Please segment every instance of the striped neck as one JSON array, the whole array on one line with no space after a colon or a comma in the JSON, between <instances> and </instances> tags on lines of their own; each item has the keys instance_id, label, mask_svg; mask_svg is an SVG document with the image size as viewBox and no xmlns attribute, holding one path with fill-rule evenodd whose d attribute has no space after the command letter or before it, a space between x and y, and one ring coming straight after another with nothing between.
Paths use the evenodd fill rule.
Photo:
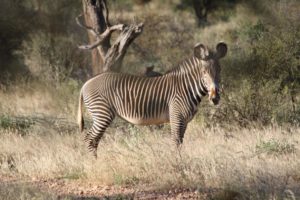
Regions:
<instances>
[{"instance_id":1,"label":"striped neck","mask_svg":"<svg viewBox=\"0 0 300 200\"><path fill-rule=\"evenodd\" d=\"M202 78L202 71L201 73L202 65L201 60L195 57L190 57L192 58L187 59L180 64L180 65L169 72L165 75L172 77L175 77L180 85L179 87L181 87L190 98L192 104L193 103L196 107L201 101L201 97L206 96L208 92L204 85Z\"/></svg>"}]
</instances>

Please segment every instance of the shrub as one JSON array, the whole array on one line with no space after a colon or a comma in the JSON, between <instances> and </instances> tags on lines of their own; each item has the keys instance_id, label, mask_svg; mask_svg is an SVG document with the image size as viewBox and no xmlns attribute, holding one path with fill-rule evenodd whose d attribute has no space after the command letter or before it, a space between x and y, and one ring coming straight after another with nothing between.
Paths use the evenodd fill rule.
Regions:
<instances>
[{"instance_id":1,"label":"shrub","mask_svg":"<svg viewBox=\"0 0 300 200\"><path fill-rule=\"evenodd\" d=\"M145 25L143 33L140 37L137 38L136 42L132 44L130 50L127 54L124 61L123 70L127 72L129 71L136 74L139 70L140 72L143 67L154 65L157 70L164 73L174 67L180 62L191 55L193 45L195 45L193 40L189 39L193 37L192 33L195 31L190 21L183 21L185 20L177 17L176 18L166 15L157 16L156 14L152 13L147 13L142 17L141 21L145 21ZM162 48L156 48L158 47L164 47Z\"/></svg>"},{"instance_id":2,"label":"shrub","mask_svg":"<svg viewBox=\"0 0 300 200\"><path fill-rule=\"evenodd\" d=\"M292 2L286 2L283 7L281 2L271 4L272 10L269 11L275 15L273 22L266 18L262 17L255 23L245 23L238 32L238 38L235 45L231 47L232 52L227 59L226 66L223 72L223 76L226 81L225 89L226 93L222 96L224 101L218 113L213 116L218 121L222 120L226 122L236 122L244 126L252 122L259 122L266 124L274 122L283 123L287 122L290 123L299 124L300 121L299 112L300 107L295 106L299 104L300 72L300 48L299 41L300 33L299 16L293 12L297 12L292 8L296 5ZM289 15L283 14L288 12Z\"/></svg>"},{"instance_id":3,"label":"shrub","mask_svg":"<svg viewBox=\"0 0 300 200\"><path fill-rule=\"evenodd\" d=\"M290 153L294 153L296 149L294 144L287 143L286 141L282 141L282 142L272 139L268 141L260 141L259 144L256 145L256 153L259 154L264 153L274 155L286 154Z\"/></svg>"},{"instance_id":4,"label":"shrub","mask_svg":"<svg viewBox=\"0 0 300 200\"><path fill-rule=\"evenodd\" d=\"M0 68L1 72L0 77L0 83L6 84L6 81L14 78L15 73L21 72L23 75L26 68L22 63L22 56L16 53L17 51L21 49L22 42L26 37L30 29L29 25L31 21L30 16L32 14L29 10L24 7L24 1L14 0L16 1L2 1L0 9L0 44Z\"/></svg>"},{"instance_id":5,"label":"shrub","mask_svg":"<svg viewBox=\"0 0 300 200\"><path fill-rule=\"evenodd\" d=\"M1 116L0 117L0 129L8 129L15 130L22 135L26 134L28 129L35 123L30 119L20 118L15 118L4 115L3 115Z\"/></svg>"},{"instance_id":6,"label":"shrub","mask_svg":"<svg viewBox=\"0 0 300 200\"><path fill-rule=\"evenodd\" d=\"M72 37L67 38L59 35L55 35L48 33L42 32L37 32L30 35L31 40L24 42L23 47L26 63L28 66L31 73L36 76L40 78L40 80L58 84L62 82L67 80L74 75L74 71L84 66L83 62L84 62L83 54L79 52Z\"/></svg>"}]
</instances>

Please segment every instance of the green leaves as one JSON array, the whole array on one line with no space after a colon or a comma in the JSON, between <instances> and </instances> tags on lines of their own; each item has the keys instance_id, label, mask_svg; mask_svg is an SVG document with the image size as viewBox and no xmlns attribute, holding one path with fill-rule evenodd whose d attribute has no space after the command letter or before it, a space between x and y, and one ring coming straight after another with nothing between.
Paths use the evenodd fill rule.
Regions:
<instances>
[{"instance_id":1,"label":"green leaves","mask_svg":"<svg viewBox=\"0 0 300 200\"><path fill-rule=\"evenodd\" d=\"M295 145L287 142L288 141L281 141L273 139L271 139L267 141L260 141L256 146L256 153L259 154L265 153L269 155L274 155L278 156L278 155L294 153L296 150Z\"/></svg>"}]
</instances>

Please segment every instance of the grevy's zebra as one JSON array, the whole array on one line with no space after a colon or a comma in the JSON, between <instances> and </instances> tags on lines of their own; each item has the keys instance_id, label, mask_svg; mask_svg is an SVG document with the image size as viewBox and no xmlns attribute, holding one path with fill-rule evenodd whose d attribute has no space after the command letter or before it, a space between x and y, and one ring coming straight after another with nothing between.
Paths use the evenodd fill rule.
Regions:
<instances>
[{"instance_id":1,"label":"grevy's zebra","mask_svg":"<svg viewBox=\"0 0 300 200\"><path fill-rule=\"evenodd\" d=\"M81 89L79 102L78 117L78 121L81 132L84 124L82 114L82 102L84 102L89 112L92 116L93 122L92 128L88 132L85 139L88 143L88 148L96 155L97 148L99 141L107 128L115 117L117 115L131 123L136 124L159 124L167 122L171 122L171 132L177 145L182 143L187 124L193 117L197 111L197 107L200 102L202 97L208 94L211 102L216 105L220 99L219 93L220 67L218 60L226 55L228 46L224 43L219 43L216 47L216 52L210 51L207 47L202 44L197 44L194 48L194 56L186 60L173 70L162 76L150 78L118 73L109 72L100 74L86 82Z\"/></svg>"}]
</instances>

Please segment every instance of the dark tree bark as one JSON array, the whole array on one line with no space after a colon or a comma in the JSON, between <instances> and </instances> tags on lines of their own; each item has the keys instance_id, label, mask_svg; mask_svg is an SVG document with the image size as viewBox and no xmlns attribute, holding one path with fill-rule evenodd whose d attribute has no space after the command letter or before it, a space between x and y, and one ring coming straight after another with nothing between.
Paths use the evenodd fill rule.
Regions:
<instances>
[{"instance_id":1,"label":"dark tree bark","mask_svg":"<svg viewBox=\"0 0 300 200\"><path fill-rule=\"evenodd\" d=\"M83 6L83 13L86 25L90 28L88 32L89 41L90 43L94 43L97 39L97 34L100 34L104 32L109 24L108 19L108 11L106 5L106 1L83 0L82 0ZM102 72L102 67L104 63L104 60L102 54L109 49L110 45L110 43L109 38L105 38L103 41L102 45L92 50L92 69L93 75L95 75Z\"/></svg>"},{"instance_id":2,"label":"dark tree bark","mask_svg":"<svg viewBox=\"0 0 300 200\"><path fill-rule=\"evenodd\" d=\"M88 50L92 50L92 71L94 75L107 71L119 71L121 68L123 59L127 50L127 49L137 36L140 35L143 29L143 24L132 24L128 26L124 24L111 25L109 21L109 12L107 6L106 0L82 0L83 6L83 14L85 21L85 25L80 22L81 15L76 18L78 25L84 28L88 31L88 34L90 45L83 45L78 47L81 49ZM111 46L111 34L115 31L120 31L119 35Z\"/></svg>"},{"instance_id":3,"label":"dark tree bark","mask_svg":"<svg viewBox=\"0 0 300 200\"><path fill-rule=\"evenodd\" d=\"M139 5L144 5L150 2L152 0L134 0L135 3Z\"/></svg>"},{"instance_id":4,"label":"dark tree bark","mask_svg":"<svg viewBox=\"0 0 300 200\"><path fill-rule=\"evenodd\" d=\"M210 10L211 0L193 0L193 6L198 20L198 24L200 25L204 25L207 21L207 15L209 8Z\"/></svg>"}]
</instances>

